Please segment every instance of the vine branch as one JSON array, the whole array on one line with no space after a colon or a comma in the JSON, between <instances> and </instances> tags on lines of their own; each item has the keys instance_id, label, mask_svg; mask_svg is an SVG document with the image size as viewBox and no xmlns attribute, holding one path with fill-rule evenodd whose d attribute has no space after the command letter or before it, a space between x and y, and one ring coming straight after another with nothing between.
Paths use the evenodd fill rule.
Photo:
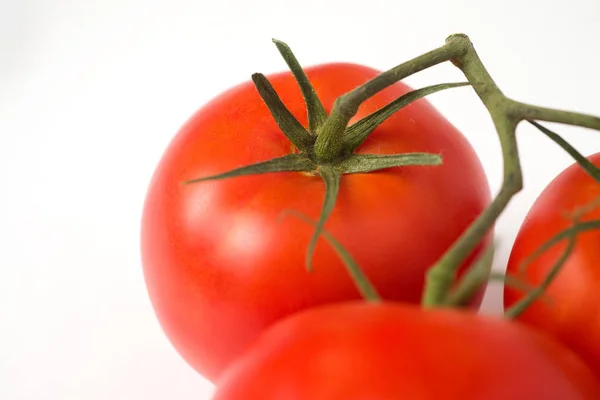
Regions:
<instances>
[{"instance_id":1,"label":"vine branch","mask_svg":"<svg viewBox=\"0 0 600 400\"><path fill-rule=\"evenodd\" d=\"M503 158L503 182L498 194L489 206L430 269L427 276L427 283L423 296L423 305L427 307L443 303L449 292L461 263L485 236L511 200L523 188L522 175L516 139L516 128L521 121L535 119L578 126L600 130L600 118L583 114L540 107L514 101L503 94L485 68L468 37L462 34L449 36L446 43L456 49L456 54L451 60L463 73L489 112L499 136Z\"/></svg>"},{"instance_id":2,"label":"vine branch","mask_svg":"<svg viewBox=\"0 0 600 400\"><path fill-rule=\"evenodd\" d=\"M600 130L600 117L536 106L516 101L504 95L484 66L467 35L455 34L448 37L444 45L410 60L382 73L369 81L337 98L328 116L315 91L290 48L284 42L273 40L293 74L302 92L307 108L309 127L305 128L283 103L267 78L257 73L251 78L278 126L299 152L275 159L239 168L208 177L191 179L183 183L189 184L208 180L233 178L251 174L296 171L309 171L321 176L325 183L326 193L320 217L315 226L315 232L307 251L307 265L310 271L311 258L318 237L324 230L327 218L334 208L342 174L363 173L407 165L437 165L442 163L441 155L422 153L379 155L353 153L375 128L401 108L418 99L441 90L463 86L471 86L488 111L497 132L502 151L503 175L500 190L488 206L428 270L422 300L423 307L430 307L465 303L469 294L475 292L485 273L490 275L484 264L491 256L489 250L472 271L474 275L465 277L458 291L452 292L458 270L464 261L492 230L495 222L515 195L524 187L515 130L521 121L527 121L535 126L574 157L595 180L600 181L600 169L584 161L584 157L558 135L537 123L536 120L566 124ZM395 83L416 73L447 61L451 62L466 76L467 82L436 85L413 91L399 98L350 126L350 122L363 102ZM376 300L377 294L348 254L338 249L346 263L351 263L351 276L365 297Z\"/></svg>"},{"instance_id":3,"label":"vine branch","mask_svg":"<svg viewBox=\"0 0 600 400\"><path fill-rule=\"evenodd\" d=\"M386 71L364 84L336 99L330 114L318 131L314 146L315 161L319 163L335 162L343 152L343 146L348 143L348 123L356 114L361 104L374 95L397 82L413 74L447 61L452 62L463 74L488 111L497 132L501 147L503 164L503 176L500 190L490 204L473 222L428 271L422 301L424 308L444 305L448 300L460 266L467 257L484 239L493 228L495 222L508 205L513 197L523 189L523 180L516 135L516 130L519 123L526 120L539 128L572 155L573 150L566 147L539 124L535 120L560 123L600 130L600 117L532 105L516 101L506 96L497 85L483 64L468 36L464 34L455 34L448 37L444 45Z\"/></svg>"},{"instance_id":4,"label":"vine branch","mask_svg":"<svg viewBox=\"0 0 600 400\"><path fill-rule=\"evenodd\" d=\"M455 34L447 37L445 45L399 65L383 73L361 86L339 97L335 102L329 117L319 131L314 147L314 152L317 160L327 162L335 159L343 146L345 130L350 120L357 112L360 105L370 97L408 76L446 61L451 61L463 74L488 111L495 127L501 144L503 163L503 178L500 190L491 203L428 271L422 301L423 306L430 307L444 304L449 295L460 265L492 229L495 222L514 196L523 188L522 174L516 137L516 128L522 120L540 120L578 126L600 130L600 118L583 114L535 106L515 101L505 96L488 72L467 35L463 34Z\"/></svg>"}]
</instances>

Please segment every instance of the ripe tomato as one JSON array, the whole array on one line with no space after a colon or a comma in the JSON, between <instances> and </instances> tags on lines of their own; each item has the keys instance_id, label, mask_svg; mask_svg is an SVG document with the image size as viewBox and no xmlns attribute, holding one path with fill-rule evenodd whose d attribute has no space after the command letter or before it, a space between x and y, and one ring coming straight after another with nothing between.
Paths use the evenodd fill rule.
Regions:
<instances>
[{"instance_id":1,"label":"ripe tomato","mask_svg":"<svg viewBox=\"0 0 600 400\"><path fill-rule=\"evenodd\" d=\"M381 400L400 399L423 400L453 399L504 400L549 399L590 400L600 398L600 387L586 365L570 351L542 334L506 319L480 316L471 312L452 310L438 310L424 311L406 304L352 302L315 308L290 317L274 325L260 336L227 371L217 385L213 400L305 400Z\"/></svg>"},{"instance_id":2,"label":"ripe tomato","mask_svg":"<svg viewBox=\"0 0 600 400\"><path fill-rule=\"evenodd\" d=\"M518 320L537 327L559 339L578 353L600 377L600 229L581 233L577 236L574 249L545 294L544 299L536 301L519 316ZM566 214L596 203L597 207L591 207L581 218L581 222L600 219L600 185L587 174L576 162L557 176L543 191L532 206L521 227L512 249L507 268L507 274L522 279L535 286L539 285L566 250L567 243L563 241L556 244L526 266L524 275L519 273L522 263L539 248L557 234L573 226L573 222ZM525 293L506 286L504 294L505 308L509 308L523 297ZM594 164L600 168L600 153L587 157Z\"/></svg>"},{"instance_id":3,"label":"ripe tomato","mask_svg":"<svg viewBox=\"0 0 600 400\"><path fill-rule=\"evenodd\" d=\"M313 260L315 271L310 273L305 270L306 250L315 228L294 218L279 219L285 210L296 210L316 220L323 204L324 184L320 177L300 172L268 174L205 182L184 186L181 181L210 175L289 154L295 150L276 124L252 83L246 82L225 92L200 109L180 130L162 157L149 187L143 213L141 245L143 266L149 295L161 325L174 346L197 371L212 380L262 331L276 320L303 309L326 303L359 298L359 294L335 252L321 241L317 247ZM385 299L413 302L420 301L425 272L485 208L490 202L490 189L479 159L466 139L425 100L421 99L402 109L376 129L359 149L359 153L386 154L408 152L429 152L443 155L443 166L412 166L343 176L335 208L325 227L353 255ZM379 71L359 65L336 63L307 68L306 72L328 113L337 97L377 76ZM268 76L284 103L303 125L307 126L306 108L299 87L290 72ZM364 103L353 121L359 120L411 90L404 83L397 83ZM481 244L465 262L466 267L481 250Z\"/></svg>"}]
</instances>

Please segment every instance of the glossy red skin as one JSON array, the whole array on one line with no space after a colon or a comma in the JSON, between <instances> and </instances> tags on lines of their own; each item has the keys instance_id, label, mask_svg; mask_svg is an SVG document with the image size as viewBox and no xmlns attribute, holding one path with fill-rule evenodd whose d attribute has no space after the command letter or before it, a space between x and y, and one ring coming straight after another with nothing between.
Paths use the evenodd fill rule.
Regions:
<instances>
[{"instance_id":1,"label":"glossy red skin","mask_svg":"<svg viewBox=\"0 0 600 400\"><path fill-rule=\"evenodd\" d=\"M546 301L537 301L520 316L519 320L547 332L577 352L592 367L600 379L600 229L579 234L574 250L549 289L545 293ZM520 278L533 285L539 285L564 252L568 242L564 241L552 247L528 266L524 275L519 274L520 267L526 258L554 236L562 231L571 227L573 223L564 215L595 201L598 206L583 216L581 221L600 220L600 185L589 176L576 162L557 176L543 191L532 206L521 227L512 249L507 268L507 273ZM523 292L507 287L504 294L504 304L507 309L523 297ZM600 152L587 158L600 168Z\"/></svg>"},{"instance_id":2,"label":"glossy red skin","mask_svg":"<svg viewBox=\"0 0 600 400\"><path fill-rule=\"evenodd\" d=\"M470 312L451 310L424 311L412 306L401 303L376 305L363 302L353 302L315 308L285 319L264 332L231 367L217 384L213 400L384 400L399 399L422 400L456 399L469 400L518 400L541 399L597 400L600 395L600 386L586 365L568 349L538 332L505 319L481 316Z\"/></svg>"},{"instance_id":3,"label":"glossy red skin","mask_svg":"<svg viewBox=\"0 0 600 400\"><path fill-rule=\"evenodd\" d=\"M251 83L245 83L224 93L198 111L179 132L164 154L150 185L143 215L141 248L145 277L150 297L161 325L174 346L195 369L208 379L214 380L228 363L271 323L294 312L320 304L360 298L340 259L325 241L320 241L314 257L314 274L306 272L304 261L313 227L295 218L279 219L284 210L297 210L316 220L320 213L324 196L324 184L320 178L303 173L285 173L246 177L182 186L182 180L205 176L285 155L293 151ZM467 140L425 100L420 100L400 111L374 131L359 151L365 153L433 152L444 155L444 166L416 166L343 177L336 206L326 226L359 262L384 298L412 302L420 300L426 270L485 208L490 200L490 190L480 162ZM307 73L328 112L336 98L379 74L376 70L352 64L329 64L306 69ZM307 126L305 107L298 86L289 72L268 77L282 100L301 123ZM399 82L362 105L354 122L411 90ZM473 303L479 305L481 295Z\"/></svg>"}]
</instances>

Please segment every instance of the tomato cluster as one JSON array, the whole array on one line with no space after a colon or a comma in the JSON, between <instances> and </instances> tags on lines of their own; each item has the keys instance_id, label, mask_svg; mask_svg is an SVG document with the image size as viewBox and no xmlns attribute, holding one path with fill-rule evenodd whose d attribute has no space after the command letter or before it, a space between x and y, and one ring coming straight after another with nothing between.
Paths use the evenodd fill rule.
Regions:
<instances>
[{"instance_id":1,"label":"tomato cluster","mask_svg":"<svg viewBox=\"0 0 600 400\"><path fill-rule=\"evenodd\" d=\"M202 375L218 384L214 400L387 399L600 399L600 230L580 231L567 263L545 293L513 321L507 318L485 317L477 313L485 285L476 288L465 309L424 308L420 306L428 270L491 203L490 189L480 161L465 137L424 98L410 102L372 129L353 155L442 154L442 165L412 165L354 174L347 161L352 155L341 152L339 163L323 163L311 153L296 164L315 165L314 170L286 166L267 173L242 174L188 184L180 183L302 153L281 130L297 122L304 127L312 125L304 91L298 87L298 76L288 71L267 77L278 97L267 105L251 81L232 88L201 108L182 128L163 155L150 185L142 219L142 259L148 292L162 328L182 357ZM523 262L554 236L580 223L600 218L600 185L576 163L551 183L532 208L519 233L508 267L508 274L525 287L540 285L569 245L559 241L532 262ZM337 98L381 74L375 70L361 65L338 63L312 67L304 70L327 116ZM316 229L298 218L281 218L290 209L317 221L335 185L335 204L324 223L324 229L350 253L383 301L361 302L361 293L335 249L320 239L310 260L314 270L306 271L306 250ZM351 121L355 125L413 90L400 81L366 100ZM462 262L454 283L458 284L491 243L491 231ZM507 311L527 295L507 282L505 299ZM272 105L284 104L289 113L278 119ZM338 180L327 180L326 169L344 172ZM600 166L600 152L589 160Z\"/></svg>"}]
</instances>

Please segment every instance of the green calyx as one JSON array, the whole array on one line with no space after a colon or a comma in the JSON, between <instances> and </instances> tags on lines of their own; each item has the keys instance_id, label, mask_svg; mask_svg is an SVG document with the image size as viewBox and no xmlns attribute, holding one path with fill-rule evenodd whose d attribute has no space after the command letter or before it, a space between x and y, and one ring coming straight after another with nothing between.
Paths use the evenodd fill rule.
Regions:
<instances>
[{"instance_id":1,"label":"green calyx","mask_svg":"<svg viewBox=\"0 0 600 400\"><path fill-rule=\"evenodd\" d=\"M274 43L290 69L301 90L307 109L308 128L304 127L286 107L267 78L262 74L256 73L251 76L258 92L281 130L297 150L285 156L263 162L242 167L215 175L188 180L183 183L188 184L211 180L227 179L248 175L283 172L308 172L320 177L324 181L326 190L321 214L315 226L315 231L307 250L306 267L311 272L311 260L319 237L335 205L343 174L367 173L384 169L418 165L441 165L442 159L441 155L426 153L412 153L381 155L377 154L355 154L358 148L378 126L400 109L414 101L441 90L470 85L466 82L434 85L410 92L353 124L349 126L349 121L356 113L360 104L370 97L363 93L375 94L384 88L377 82L369 82L337 99L332 112L328 115L303 69L289 47L283 42L273 39ZM359 90L363 96L348 96Z\"/></svg>"}]
</instances>

